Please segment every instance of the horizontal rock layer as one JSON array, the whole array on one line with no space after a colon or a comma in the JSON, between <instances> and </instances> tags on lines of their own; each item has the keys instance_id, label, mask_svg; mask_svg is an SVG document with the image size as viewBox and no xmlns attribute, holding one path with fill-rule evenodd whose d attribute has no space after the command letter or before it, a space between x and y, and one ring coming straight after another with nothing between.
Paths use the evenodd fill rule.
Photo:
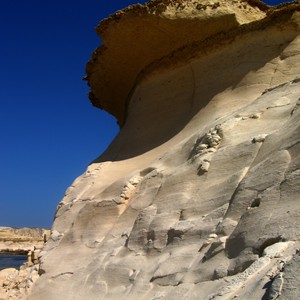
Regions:
<instances>
[{"instance_id":1,"label":"horizontal rock layer","mask_svg":"<svg viewBox=\"0 0 300 300\"><path fill-rule=\"evenodd\" d=\"M116 117L120 126L124 124L127 112L127 103L130 99L130 93L134 86L138 75L147 65L179 48L195 41L204 40L216 33L225 32L242 24L261 19L266 16L267 6L258 1L246 1L242 0L232 1L223 0L219 1L151 1L145 5L134 5L101 22L96 31L101 37L103 45L94 52L92 60L87 64L87 78L92 90L90 94L90 99L95 106L105 109Z\"/></svg>"},{"instance_id":2,"label":"horizontal rock layer","mask_svg":"<svg viewBox=\"0 0 300 300\"><path fill-rule=\"evenodd\" d=\"M299 219L300 173L300 127L300 4L294 3L270 10L264 5L256 1L221 1L217 3L181 1L153 1L145 6L134 6L103 22L99 30L104 36L104 48L96 53L94 59L88 66L88 78L97 102L99 94L103 95L100 105L116 116L123 127L106 152L91 164L83 175L76 179L57 208L56 217L50 238L40 255L40 277L33 288L30 299L146 299L259 299L281 293L289 300L300 296L294 289L299 267L298 254L300 225ZM155 40L156 32L168 28L180 31L178 42L163 40L167 35L157 33L158 39L152 55L142 52L138 32L142 33L149 27L152 35L147 41ZM139 42L132 55L117 56L116 45L121 49L136 37ZM113 44L112 37L119 37ZM155 22L155 31L151 31Z\"/></svg>"},{"instance_id":3,"label":"horizontal rock layer","mask_svg":"<svg viewBox=\"0 0 300 300\"><path fill-rule=\"evenodd\" d=\"M34 247L41 247L47 239L50 234L50 230L46 229L36 228L18 228L4 227L0 227L0 252L13 252L18 253L27 252L34 249Z\"/></svg>"}]
</instances>

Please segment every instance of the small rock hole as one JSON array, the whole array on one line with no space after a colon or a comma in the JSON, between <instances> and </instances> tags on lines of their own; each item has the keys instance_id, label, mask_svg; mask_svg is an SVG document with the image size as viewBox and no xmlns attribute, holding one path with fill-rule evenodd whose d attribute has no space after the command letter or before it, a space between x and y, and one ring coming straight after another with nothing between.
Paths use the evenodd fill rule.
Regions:
<instances>
[{"instance_id":1,"label":"small rock hole","mask_svg":"<svg viewBox=\"0 0 300 300\"><path fill-rule=\"evenodd\" d=\"M148 167L150 168L147 168L143 170L140 172L140 176L144 177L145 176L155 170L156 169L152 167Z\"/></svg>"},{"instance_id":2,"label":"small rock hole","mask_svg":"<svg viewBox=\"0 0 300 300\"><path fill-rule=\"evenodd\" d=\"M281 236L276 236L278 237L272 237L268 238L264 241L253 251L254 253L259 255L259 257L261 257L263 253L264 249L276 243L281 242L286 240Z\"/></svg>"},{"instance_id":3,"label":"small rock hole","mask_svg":"<svg viewBox=\"0 0 300 300\"><path fill-rule=\"evenodd\" d=\"M181 210L180 213L179 219L180 221L185 220L183 210Z\"/></svg>"},{"instance_id":4,"label":"small rock hole","mask_svg":"<svg viewBox=\"0 0 300 300\"><path fill-rule=\"evenodd\" d=\"M172 228L168 231L168 234L167 245L173 242L175 238L179 238L181 239L183 235L183 232L179 230L176 230Z\"/></svg>"},{"instance_id":5,"label":"small rock hole","mask_svg":"<svg viewBox=\"0 0 300 300\"><path fill-rule=\"evenodd\" d=\"M258 207L260 206L261 200L260 198L257 198L253 200L250 206L251 208Z\"/></svg>"},{"instance_id":6,"label":"small rock hole","mask_svg":"<svg viewBox=\"0 0 300 300\"><path fill-rule=\"evenodd\" d=\"M147 240L150 241L150 240L153 241L155 240L155 234L154 230L150 230L147 234Z\"/></svg>"}]
</instances>

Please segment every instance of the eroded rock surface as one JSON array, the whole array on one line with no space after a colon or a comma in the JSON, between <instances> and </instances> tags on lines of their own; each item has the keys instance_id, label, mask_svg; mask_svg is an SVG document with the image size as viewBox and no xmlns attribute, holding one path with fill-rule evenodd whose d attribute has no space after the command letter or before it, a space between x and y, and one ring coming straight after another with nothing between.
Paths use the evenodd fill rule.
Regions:
<instances>
[{"instance_id":1,"label":"eroded rock surface","mask_svg":"<svg viewBox=\"0 0 300 300\"><path fill-rule=\"evenodd\" d=\"M168 1L151 1L145 5L133 5L101 22L96 30L102 39L103 45L94 52L92 60L87 65L88 84L93 88L89 98L95 106L102 108L115 115L120 125L124 124L126 116L126 103L129 99L130 92L134 86L138 75L147 65L179 48L196 41L202 41L217 33L223 33L244 24L258 20L266 16L267 6L259 1L229 1L225 0L211 1L204 0L198 1L166 0ZM117 82L118 89L114 88Z\"/></svg>"},{"instance_id":2,"label":"eroded rock surface","mask_svg":"<svg viewBox=\"0 0 300 300\"><path fill-rule=\"evenodd\" d=\"M75 180L58 207L50 238L40 255L40 276L28 299L171 299L266 299L276 296L294 300L300 296L297 284L300 229L300 111L299 107L300 87L300 4L294 3L271 9L257 1L152 1L144 6L134 6L118 13L101 24L98 31L103 35L104 46L97 50L87 68L93 103L106 109L117 117L123 128L105 153L92 163L84 174ZM134 39L137 44L129 49L123 45L132 45Z\"/></svg>"}]
</instances>

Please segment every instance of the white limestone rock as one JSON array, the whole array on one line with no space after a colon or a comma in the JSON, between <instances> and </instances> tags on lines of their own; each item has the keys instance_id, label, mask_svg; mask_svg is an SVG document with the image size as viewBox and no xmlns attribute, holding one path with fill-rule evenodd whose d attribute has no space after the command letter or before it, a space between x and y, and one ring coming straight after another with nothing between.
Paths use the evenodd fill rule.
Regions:
<instances>
[{"instance_id":1,"label":"white limestone rock","mask_svg":"<svg viewBox=\"0 0 300 300\"><path fill-rule=\"evenodd\" d=\"M73 183L58 208L52 230L52 237L44 247L40 260L40 275L27 298L31 300L129 299L262 299L269 274L278 273L280 262L284 261L284 273L289 272L291 280L286 275L281 293L285 293L284 285L294 287L298 263L295 251L300 239L299 207L300 185L299 159L300 119L298 104L300 89L300 22L299 3L292 3L271 9L259 1L188 1L153 1L145 5L135 5L103 21L97 31L102 34L104 46L96 50L87 67L87 78L92 89L90 97L94 105L105 109L116 117L121 127L120 133L104 153L89 166L88 171ZM289 293L296 299L300 297L298 292ZM290 266L286 259L293 256Z\"/></svg>"},{"instance_id":2,"label":"white limestone rock","mask_svg":"<svg viewBox=\"0 0 300 300\"><path fill-rule=\"evenodd\" d=\"M262 254L263 256L267 256L271 258L277 258L282 257L283 253L290 245L294 244L294 242L290 241L292 242L279 242L272 245L264 249Z\"/></svg>"}]
</instances>

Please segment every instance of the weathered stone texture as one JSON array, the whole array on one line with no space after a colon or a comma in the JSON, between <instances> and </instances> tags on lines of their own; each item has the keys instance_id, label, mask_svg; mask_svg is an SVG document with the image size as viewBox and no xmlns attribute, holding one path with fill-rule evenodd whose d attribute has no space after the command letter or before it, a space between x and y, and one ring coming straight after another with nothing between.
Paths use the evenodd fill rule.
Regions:
<instances>
[{"instance_id":1,"label":"weathered stone texture","mask_svg":"<svg viewBox=\"0 0 300 300\"><path fill-rule=\"evenodd\" d=\"M105 153L93 162L85 173L74 182L58 207L51 237L40 255L40 276L29 296L29 300L86 299L257 299L271 297L274 278L283 279L283 285L279 285L283 299L295 299L300 296L296 285L300 224L300 147L300 111L299 107L300 87L300 5L295 3L272 9L257 1L221 1L217 3L181 1L152 1L145 6L135 6L117 14L100 25L99 32L104 35L104 47L97 50L88 66L88 78L94 97L92 101L115 115L123 127ZM136 39L136 47L125 48Z\"/></svg>"}]
</instances>

